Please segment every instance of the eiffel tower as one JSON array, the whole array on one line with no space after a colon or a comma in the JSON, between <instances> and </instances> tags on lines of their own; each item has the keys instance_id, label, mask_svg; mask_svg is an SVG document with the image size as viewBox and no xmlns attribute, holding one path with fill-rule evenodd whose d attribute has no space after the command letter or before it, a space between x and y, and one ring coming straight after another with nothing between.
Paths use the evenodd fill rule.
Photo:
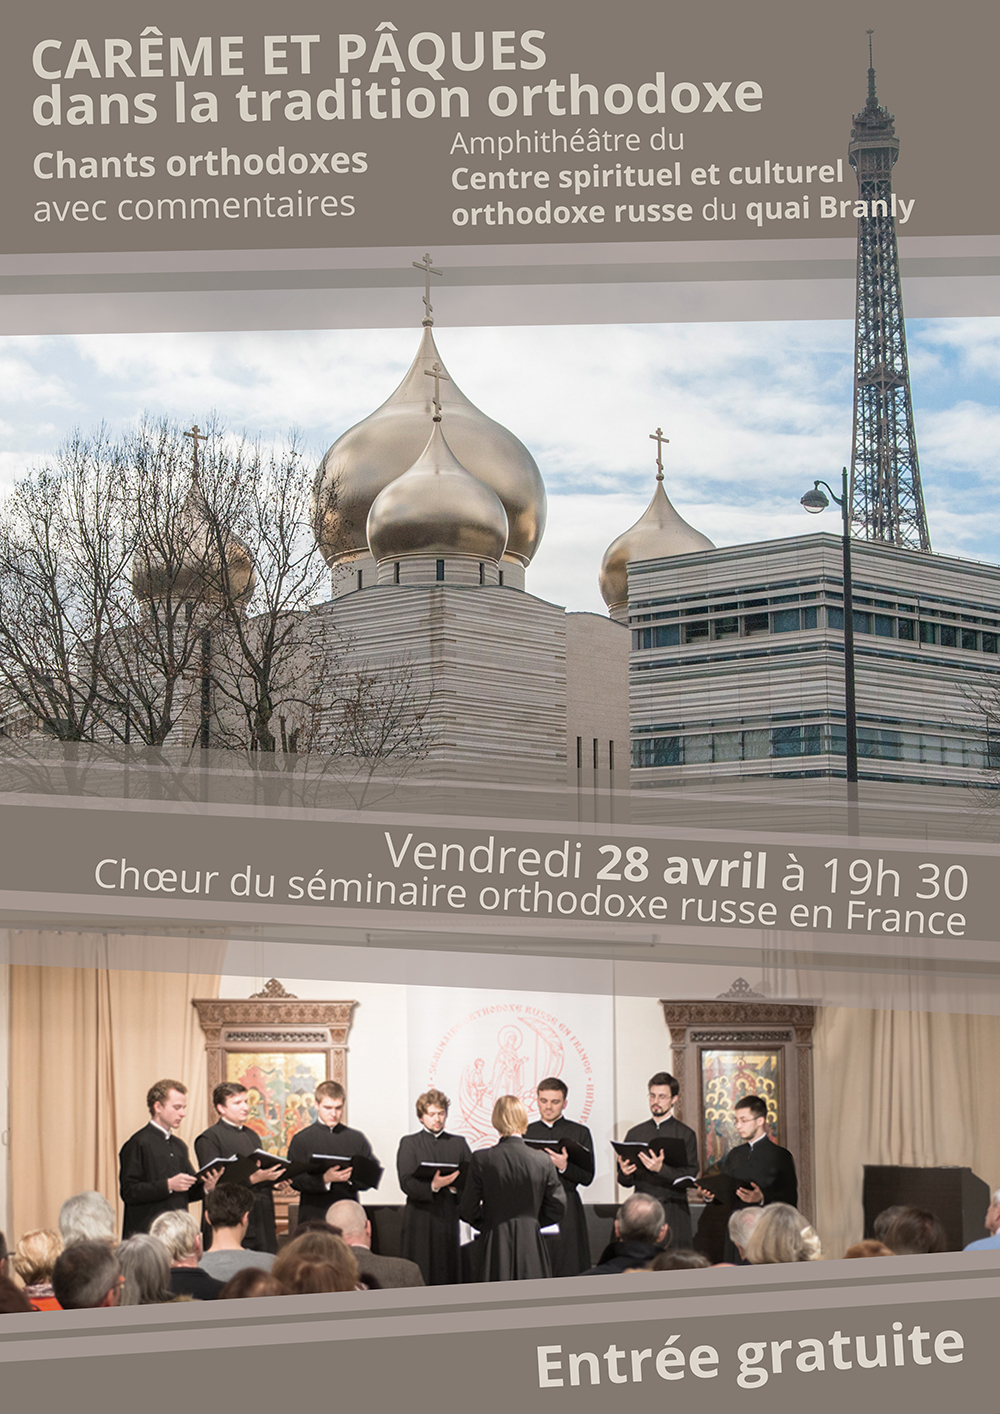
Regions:
<instances>
[{"instance_id":1,"label":"eiffel tower","mask_svg":"<svg viewBox=\"0 0 1000 1414\"><path fill-rule=\"evenodd\" d=\"M867 215L859 216L858 229L853 442L849 494L851 532L856 537L920 551L931 550L924 506L913 418L892 191L892 169L900 151L892 114L878 103L869 30L868 98L864 108L854 118L848 158L857 175L859 200L867 203Z\"/></svg>"}]
</instances>

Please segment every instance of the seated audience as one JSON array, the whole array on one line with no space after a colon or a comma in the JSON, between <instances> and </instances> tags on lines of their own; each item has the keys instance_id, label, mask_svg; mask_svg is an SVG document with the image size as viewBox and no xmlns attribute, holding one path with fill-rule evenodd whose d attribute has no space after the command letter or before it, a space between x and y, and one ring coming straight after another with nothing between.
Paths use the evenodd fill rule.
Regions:
<instances>
[{"instance_id":1,"label":"seated audience","mask_svg":"<svg viewBox=\"0 0 1000 1414\"><path fill-rule=\"evenodd\" d=\"M351 1249L339 1236L323 1231L310 1231L296 1236L279 1251L270 1272L288 1294L300 1294L319 1291L347 1291L361 1289L358 1265Z\"/></svg>"},{"instance_id":2,"label":"seated audience","mask_svg":"<svg viewBox=\"0 0 1000 1414\"><path fill-rule=\"evenodd\" d=\"M404 1258L379 1255L371 1252L371 1225L362 1206L350 1200L340 1200L331 1206L327 1214L328 1223L339 1229L345 1241L351 1248L362 1277L366 1281L374 1275L380 1289L424 1286L424 1280L418 1264Z\"/></svg>"},{"instance_id":3,"label":"seated audience","mask_svg":"<svg viewBox=\"0 0 1000 1414\"><path fill-rule=\"evenodd\" d=\"M166 1249L170 1265L170 1287L175 1296L187 1296L197 1300L214 1300L220 1295L224 1284L198 1266L202 1256L202 1239L198 1224L187 1210L171 1210L159 1215L151 1224L150 1235L160 1241Z\"/></svg>"},{"instance_id":4,"label":"seated audience","mask_svg":"<svg viewBox=\"0 0 1000 1414\"><path fill-rule=\"evenodd\" d=\"M255 1204L255 1196L249 1188L236 1184L219 1184L205 1198L205 1212L212 1234L211 1246L201 1259L200 1265L203 1271L224 1283L240 1269L246 1266L269 1271L274 1260L273 1254L245 1249L242 1244L247 1232L250 1216Z\"/></svg>"},{"instance_id":5,"label":"seated audience","mask_svg":"<svg viewBox=\"0 0 1000 1414\"><path fill-rule=\"evenodd\" d=\"M222 1288L219 1294L219 1300L275 1296L287 1294L285 1289L270 1273L258 1268L243 1268L232 1277Z\"/></svg>"},{"instance_id":6,"label":"seated audience","mask_svg":"<svg viewBox=\"0 0 1000 1414\"><path fill-rule=\"evenodd\" d=\"M37 1230L26 1234L22 1237L10 1259L10 1264L23 1284L27 1298L36 1310L60 1310L51 1285L52 1270L63 1246L59 1234L51 1230Z\"/></svg>"},{"instance_id":7,"label":"seated audience","mask_svg":"<svg viewBox=\"0 0 1000 1414\"><path fill-rule=\"evenodd\" d=\"M871 1239L866 1239L849 1247L844 1254L845 1259L855 1259L885 1256L891 1256L895 1255L884 1243Z\"/></svg>"},{"instance_id":8,"label":"seated audience","mask_svg":"<svg viewBox=\"0 0 1000 1414\"><path fill-rule=\"evenodd\" d=\"M821 1256L821 1245L818 1235L798 1209L788 1204L777 1202L765 1206L748 1239L746 1250L747 1263L755 1265L798 1262L816 1260Z\"/></svg>"},{"instance_id":9,"label":"seated audience","mask_svg":"<svg viewBox=\"0 0 1000 1414\"><path fill-rule=\"evenodd\" d=\"M909 1205L898 1205L885 1211L877 1217L873 1226L875 1238L881 1241L896 1255L910 1255L946 1252L949 1248L943 1225L938 1217L929 1210Z\"/></svg>"},{"instance_id":10,"label":"seated audience","mask_svg":"<svg viewBox=\"0 0 1000 1414\"><path fill-rule=\"evenodd\" d=\"M970 1242L964 1250L969 1251L995 1251L1000 1250L1000 1189L994 1191L986 1215L984 1225L990 1236Z\"/></svg>"},{"instance_id":11,"label":"seated audience","mask_svg":"<svg viewBox=\"0 0 1000 1414\"><path fill-rule=\"evenodd\" d=\"M733 1265L747 1265L746 1250L750 1235L765 1209L761 1206L751 1206L738 1209L730 1214L727 1225L728 1236L738 1255L738 1261Z\"/></svg>"},{"instance_id":12,"label":"seated audience","mask_svg":"<svg viewBox=\"0 0 1000 1414\"><path fill-rule=\"evenodd\" d=\"M72 1196L63 1203L59 1213L58 1224L64 1249L79 1241L98 1241L117 1242L117 1228L114 1209L109 1201L99 1192L90 1190Z\"/></svg>"},{"instance_id":13,"label":"seated audience","mask_svg":"<svg viewBox=\"0 0 1000 1414\"><path fill-rule=\"evenodd\" d=\"M106 1241L77 1240L63 1250L53 1267L52 1284L55 1297L64 1310L87 1309L117 1305L122 1276L117 1254Z\"/></svg>"},{"instance_id":14,"label":"seated audience","mask_svg":"<svg viewBox=\"0 0 1000 1414\"><path fill-rule=\"evenodd\" d=\"M670 1271L708 1268L712 1265L708 1257L701 1253L690 1249L671 1249L660 1253L654 1258L647 1270L656 1271Z\"/></svg>"},{"instance_id":15,"label":"seated audience","mask_svg":"<svg viewBox=\"0 0 1000 1414\"><path fill-rule=\"evenodd\" d=\"M170 1287L170 1266L167 1251L162 1242L148 1234L135 1234L119 1245L117 1253L124 1280L118 1302L119 1306L133 1306L168 1303L177 1299Z\"/></svg>"},{"instance_id":16,"label":"seated audience","mask_svg":"<svg viewBox=\"0 0 1000 1414\"><path fill-rule=\"evenodd\" d=\"M0 1273L0 1315L33 1312L38 1310L28 1299L23 1290L16 1285L9 1277L4 1274Z\"/></svg>"},{"instance_id":17,"label":"seated audience","mask_svg":"<svg viewBox=\"0 0 1000 1414\"><path fill-rule=\"evenodd\" d=\"M584 1275L619 1274L633 1268L645 1267L662 1252L669 1235L664 1209L658 1200L646 1194L637 1193L625 1201L619 1209L614 1226L615 1240L604 1249L598 1263L586 1271Z\"/></svg>"}]
</instances>

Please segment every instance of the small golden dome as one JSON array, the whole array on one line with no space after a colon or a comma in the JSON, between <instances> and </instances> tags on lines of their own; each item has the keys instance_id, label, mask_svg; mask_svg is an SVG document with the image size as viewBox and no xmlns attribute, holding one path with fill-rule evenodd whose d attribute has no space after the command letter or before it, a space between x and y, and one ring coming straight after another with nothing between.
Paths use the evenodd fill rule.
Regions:
<instances>
[{"instance_id":1,"label":"small golden dome","mask_svg":"<svg viewBox=\"0 0 1000 1414\"><path fill-rule=\"evenodd\" d=\"M320 465L314 487L313 526L321 551L330 567L369 551L365 530L369 511L381 491L415 464L426 443L434 389L427 374L440 359L430 327L425 327L415 360L397 389L376 411L343 434L326 453ZM527 566L537 549L545 526L546 498L541 476L533 457L515 435L477 409L443 369L439 397L448 422L448 439L465 471L494 491L505 509L509 530L505 558Z\"/></svg>"},{"instance_id":2,"label":"small golden dome","mask_svg":"<svg viewBox=\"0 0 1000 1414\"><path fill-rule=\"evenodd\" d=\"M441 556L458 555L499 562L504 553L507 540L507 517L501 501L491 489L469 473L454 456L442 432L440 421L435 420L424 450L411 468L388 484L375 498L367 519L367 544L378 562L411 555Z\"/></svg>"},{"instance_id":3,"label":"small golden dome","mask_svg":"<svg viewBox=\"0 0 1000 1414\"><path fill-rule=\"evenodd\" d=\"M653 497L640 519L613 542L605 552L600 571L600 586L602 595L612 614L627 605L628 595L627 565L632 562L686 554L715 548L713 542L689 525L675 510L664 491L662 472L658 471Z\"/></svg>"},{"instance_id":4,"label":"small golden dome","mask_svg":"<svg viewBox=\"0 0 1000 1414\"><path fill-rule=\"evenodd\" d=\"M199 602L219 606L229 601L239 606L249 599L255 585L255 572L251 552L240 538L231 533L225 537L226 571L222 572L210 516L200 484L195 476L177 519L173 535L176 542L177 562L171 565L160 551L137 551L132 563L132 590L137 599L144 602L169 598L175 603Z\"/></svg>"}]
</instances>

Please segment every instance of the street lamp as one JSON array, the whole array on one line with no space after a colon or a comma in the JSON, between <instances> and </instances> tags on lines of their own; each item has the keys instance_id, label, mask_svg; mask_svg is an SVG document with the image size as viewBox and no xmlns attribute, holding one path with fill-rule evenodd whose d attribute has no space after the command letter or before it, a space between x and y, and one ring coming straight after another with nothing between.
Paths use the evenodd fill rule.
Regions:
<instances>
[{"instance_id":1,"label":"street lamp","mask_svg":"<svg viewBox=\"0 0 1000 1414\"><path fill-rule=\"evenodd\" d=\"M842 470L842 494L838 497L827 482L816 480L813 488L801 498L801 504L809 513L818 514L828 507L831 500L842 509L842 526L844 649L847 793L849 808L849 829L852 834L857 832L858 767L853 609L848 481L847 467ZM828 499L821 487L830 493Z\"/></svg>"}]
</instances>

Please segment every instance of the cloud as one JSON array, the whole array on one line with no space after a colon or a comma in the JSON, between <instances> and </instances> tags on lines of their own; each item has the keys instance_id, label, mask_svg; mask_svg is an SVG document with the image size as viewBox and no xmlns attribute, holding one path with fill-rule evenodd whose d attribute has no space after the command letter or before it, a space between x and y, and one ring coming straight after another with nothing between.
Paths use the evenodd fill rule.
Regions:
<instances>
[{"instance_id":1,"label":"cloud","mask_svg":"<svg viewBox=\"0 0 1000 1414\"><path fill-rule=\"evenodd\" d=\"M658 426L664 429L666 488L682 515L720 545L805 533L798 497L818 478L833 480L850 454L853 377L853 326L845 321L435 329L441 353L458 385L484 411L515 431L539 462L550 496L549 528L528 582L534 592L574 608L603 609L595 583L605 546L641 514L652 491L656 447L648 438ZM273 439L294 425L317 459L337 436L384 401L402 377L418 345L419 329L6 338L0 341L0 485L58 446L75 427L130 425L143 414L204 422L214 409L228 427ZM1000 444L1000 319L916 320L908 326L916 418L932 538L937 549L994 560L1000 557L997 449Z\"/></svg>"}]
</instances>

